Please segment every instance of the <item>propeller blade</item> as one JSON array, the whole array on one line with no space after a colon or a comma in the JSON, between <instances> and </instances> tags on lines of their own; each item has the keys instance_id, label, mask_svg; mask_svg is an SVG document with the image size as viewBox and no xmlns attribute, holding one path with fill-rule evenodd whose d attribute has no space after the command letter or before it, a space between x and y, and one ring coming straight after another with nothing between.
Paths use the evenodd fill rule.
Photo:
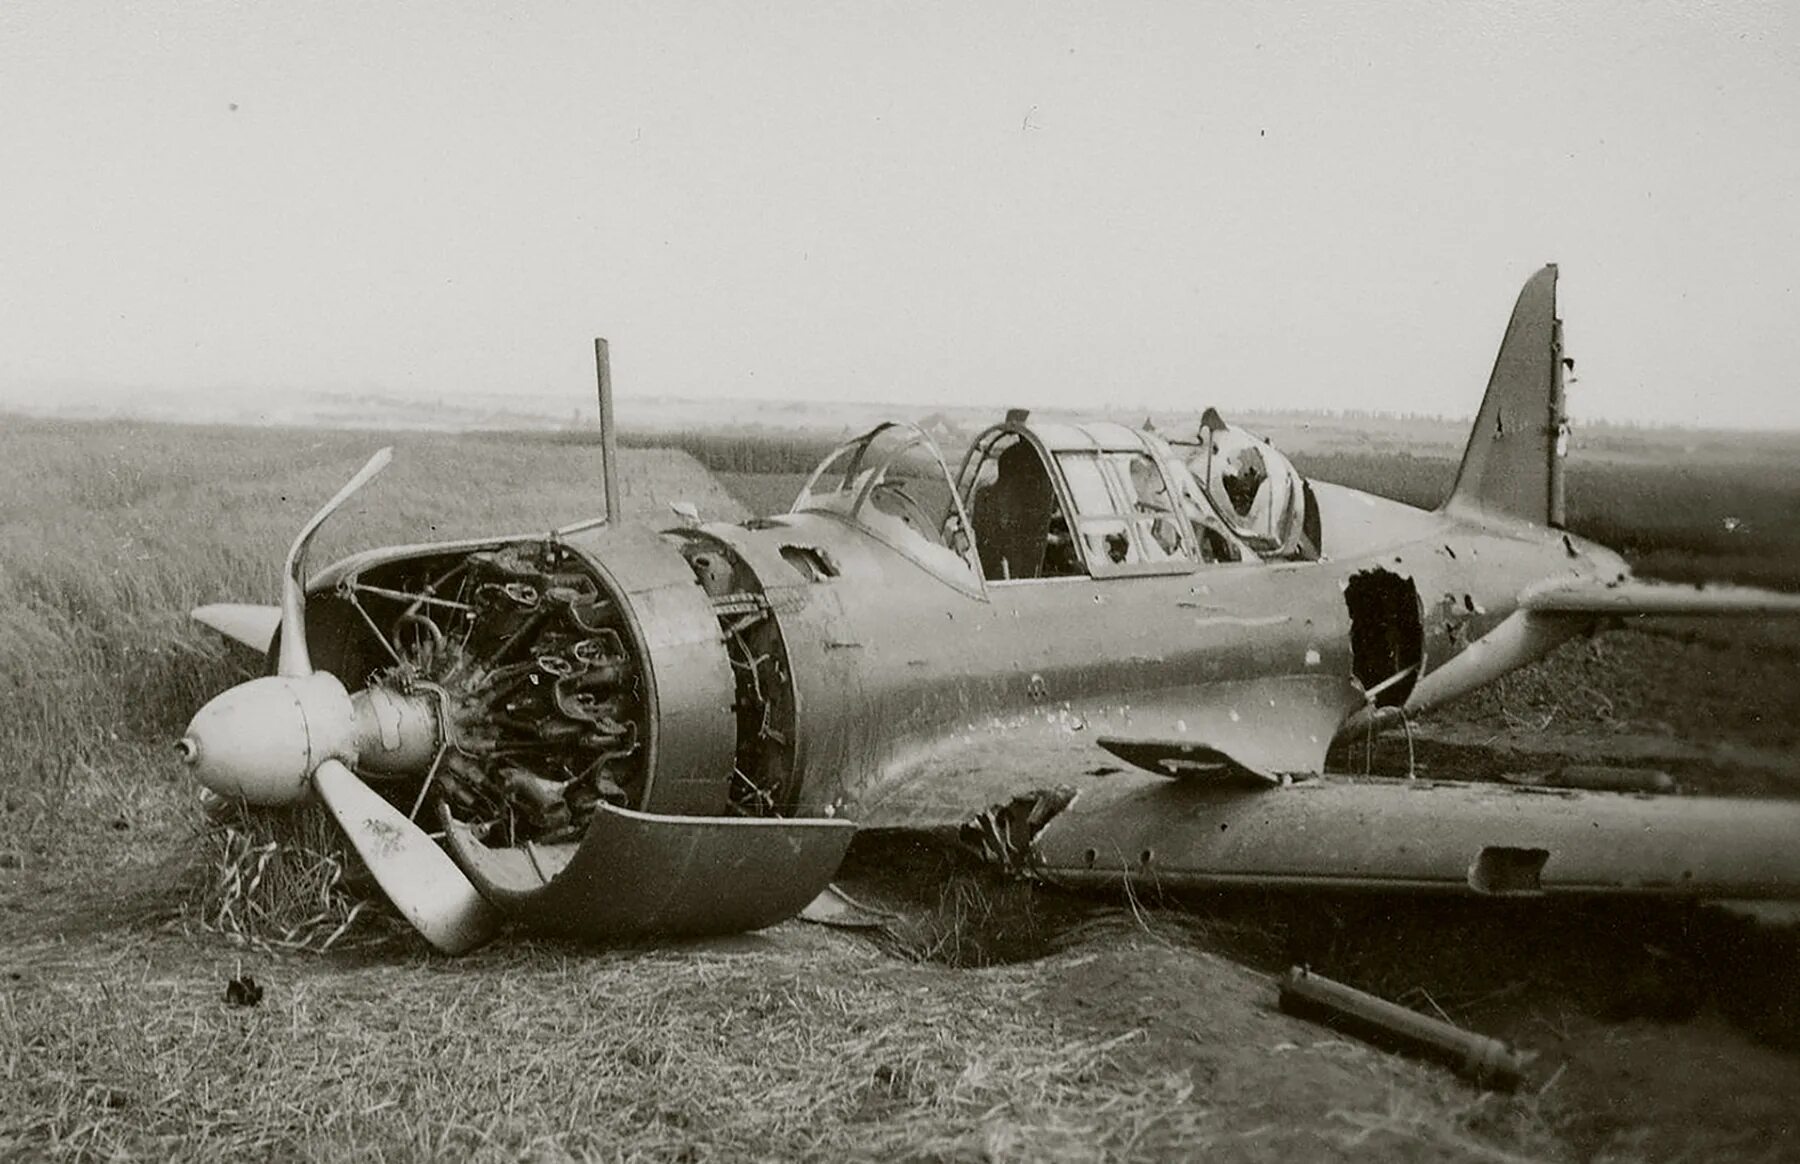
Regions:
<instances>
[{"instance_id":1,"label":"propeller blade","mask_svg":"<svg viewBox=\"0 0 1800 1164\"><path fill-rule=\"evenodd\" d=\"M488 941L497 933L502 919L447 854L418 825L376 793L340 761L326 759L313 773L314 788L386 894L424 938L440 952L453 955L467 952Z\"/></svg>"},{"instance_id":2,"label":"propeller blade","mask_svg":"<svg viewBox=\"0 0 1800 1164\"><path fill-rule=\"evenodd\" d=\"M276 606L245 604L210 604L197 607L189 613L192 619L261 654L266 654L280 624L280 608Z\"/></svg>"},{"instance_id":3,"label":"propeller blade","mask_svg":"<svg viewBox=\"0 0 1800 1164\"><path fill-rule=\"evenodd\" d=\"M281 607L281 637L277 673L286 676L305 676L312 671L305 635L304 606L304 561L312 539L325 522L352 496L390 464L393 448L389 446L381 448L369 460L303 527L290 549L284 567Z\"/></svg>"}]
</instances>

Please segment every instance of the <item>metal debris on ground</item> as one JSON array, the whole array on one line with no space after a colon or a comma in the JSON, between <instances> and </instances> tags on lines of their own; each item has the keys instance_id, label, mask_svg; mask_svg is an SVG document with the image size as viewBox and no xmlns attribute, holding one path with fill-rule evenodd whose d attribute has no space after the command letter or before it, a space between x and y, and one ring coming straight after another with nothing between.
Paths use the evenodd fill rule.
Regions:
<instances>
[{"instance_id":1,"label":"metal debris on ground","mask_svg":"<svg viewBox=\"0 0 1800 1164\"><path fill-rule=\"evenodd\" d=\"M1553 770L1502 772L1498 778L1506 783L1531 787L1544 787L1645 794L1666 794L1676 792L1676 782L1670 774L1662 770L1622 766L1566 764Z\"/></svg>"},{"instance_id":2,"label":"metal debris on ground","mask_svg":"<svg viewBox=\"0 0 1800 1164\"><path fill-rule=\"evenodd\" d=\"M252 977L245 975L229 979L227 983L224 998L227 1005L243 1007L256 1007L264 998L264 988Z\"/></svg>"},{"instance_id":3,"label":"metal debris on ground","mask_svg":"<svg viewBox=\"0 0 1800 1164\"><path fill-rule=\"evenodd\" d=\"M1427 1016L1314 973L1303 967L1292 967L1280 984L1279 1007L1284 1013L1317 1022L1385 1049L1408 1053L1442 1063L1476 1084L1498 1090L1513 1090L1522 1083L1529 1054L1515 1050L1499 1040L1469 1032L1450 1023Z\"/></svg>"},{"instance_id":4,"label":"metal debris on ground","mask_svg":"<svg viewBox=\"0 0 1800 1164\"><path fill-rule=\"evenodd\" d=\"M837 928L864 929L877 929L886 927L899 917L895 912L870 906L853 897L835 884L830 884L798 915L805 921Z\"/></svg>"}]
</instances>

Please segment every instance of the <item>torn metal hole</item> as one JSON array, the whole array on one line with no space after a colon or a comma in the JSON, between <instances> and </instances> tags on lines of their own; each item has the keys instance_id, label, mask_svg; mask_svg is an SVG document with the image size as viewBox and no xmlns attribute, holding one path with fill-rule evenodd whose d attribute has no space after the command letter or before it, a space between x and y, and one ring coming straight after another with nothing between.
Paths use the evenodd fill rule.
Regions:
<instances>
[{"instance_id":1,"label":"torn metal hole","mask_svg":"<svg viewBox=\"0 0 1800 1164\"><path fill-rule=\"evenodd\" d=\"M1036 866L1034 843L1039 832L1076 798L1076 789L1066 786L1025 793L1004 804L997 804L969 819L959 831L959 841L983 860L1009 873L1022 873ZM1093 850L1088 850L1090 867L1099 855Z\"/></svg>"},{"instance_id":2,"label":"torn metal hole","mask_svg":"<svg viewBox=\"0 0 1800 1164\"><path fill-rule=\"evenodd\" d=\"M790 544L785 544L779 547L780 556L803 578L809 582L816 582L838 577L841 572L827 553L819 547Z\"/></svg>"},{"instance_id":3,"label":"torn metal hole","mask_svg":"<svg viewBox=\"0 0 1800 1164\"><path fill-rule=\"evenodd\" d=\"M1423 606L1413 581L1379 567L1353 574L1345 584L1344 595L1351 622L1352 669L1357 680L1372 694L1375 707L1403 706L1417 681L1424 655Z\"/></svg>"},{"instance_id":4,"label":"torn metal hole","mask_svg":"<svg viewBox=\"0 0 1800 1164\"><path fill-rule=\"evenodd\" d=\"M1551 854L1548 849L1499 846L1486 846L1480 850L1468 873L1468 885L1477 892L1488 895L1535 895L1542 893L1541 874Z\"/></svg>"}]
</instances>

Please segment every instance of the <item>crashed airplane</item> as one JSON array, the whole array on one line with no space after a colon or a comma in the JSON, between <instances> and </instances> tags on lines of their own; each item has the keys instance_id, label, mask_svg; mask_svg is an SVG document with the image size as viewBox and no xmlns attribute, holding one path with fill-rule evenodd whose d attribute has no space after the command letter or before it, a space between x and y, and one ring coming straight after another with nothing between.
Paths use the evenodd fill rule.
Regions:
<instances>
[{"instance_id":1,"label":"crashed airplane","mask_svg":"<svg viewBox=\"0 0 1800 1164\"><path fill-rule=\"evenodd\" d=\"M1745 900L1800 898L1800 805L1325 774L1327 749L1468 693L1614 616L1800 614L1800 595L1642 582L1615 553L1563 530L1564 367L1554 265L1532 276L1518 299L1449 499L1430 512L1296 475L1281 457L1210 414L1191 444L1109 423L1043 423L1018 410L977 438L955 473L918 427L885 424L827 456L787 513L732 525L687 518L661 531L601 520L545 534L369 550L305 578L307 546L322 523L387 463L384 449L302 530L288 557L280 607L206 606L194 617L269 655L275 672L222 693L197 713L178 748L194 776L212 792L266 806L320 797L399 909L441 951L469 950L509 921L532 930L595 940L753 930L798 913L828 887L857 830L953 831L1006 866L1064 885L1333 886L1505 896L1620 893Z\"/></svg>"}]
</instances>

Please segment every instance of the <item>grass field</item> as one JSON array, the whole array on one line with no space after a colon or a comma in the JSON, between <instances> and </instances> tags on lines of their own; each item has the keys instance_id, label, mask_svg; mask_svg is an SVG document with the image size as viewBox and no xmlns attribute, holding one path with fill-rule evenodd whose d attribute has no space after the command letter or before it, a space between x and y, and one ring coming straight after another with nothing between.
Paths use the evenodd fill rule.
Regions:
<instances>
[{"instance_id":1,"label":"grass field","mask_svg":"<svg viewBox=\"0 0 1800 1164\"><path fill-rule=\"evenodd\" d=\"M205 868L200 816L168 746L197 705L254 667L185 617L197 603L272 600L281 557L296 527L385 439L359 433L0 420L0 1158L946 1159L1575 1159L1778 1158L1800 1153L1800 1059L1748 1040L1720 1006L1679 1027L1607 1010L1668 924L1601 926L1582 913L1489 918L1276 901L1175 908L1062 899L959 869L941 856L858 856L872 893L904 910L906 920L884 941L789 923L757 936L695 946L601 951L512 939L456 963L431 957L408 935L375 925L345 951L317 957L228 941L192 908ZM1532 763L1564 729L1591 741L1719 737L1769 761L1754 790L1790 792L1796 743L1791 691L1800 651L1787 631L1670 628L1581 644L1472 704L1461 725L1482 740L1509 732ZM369 545L551 527L601 510L592 448L541 436L403 434L394 465L326 530L316 561ZM1545 1068L1524 1095L1486 1096L1439 1072L1273 1014L1269 974L1295 955L1354 971L1389 994L1538 1046ZM1793 570L1793 481L1719 469L1720 476L1595 477L1624 533L1697 569L1743 555L1752 576ZM627 516L659 517L670 500L692 500L711 518L786 506L793 475L726 476L728 493L683 452L628 450L622 474ZM1478 972L1413 953L1458 942L1468 951L1512 950ZM1680 761L1683 779L1729 781L1739 769L1709 752ZM268 991L260 1007L226 1005L225 982L247 974ZM1679 516L1713 518L1721 533L1678 542ZM1450 764L1472 748L1420 741L1421 762Z\"/></svg>"}]
</instances>

